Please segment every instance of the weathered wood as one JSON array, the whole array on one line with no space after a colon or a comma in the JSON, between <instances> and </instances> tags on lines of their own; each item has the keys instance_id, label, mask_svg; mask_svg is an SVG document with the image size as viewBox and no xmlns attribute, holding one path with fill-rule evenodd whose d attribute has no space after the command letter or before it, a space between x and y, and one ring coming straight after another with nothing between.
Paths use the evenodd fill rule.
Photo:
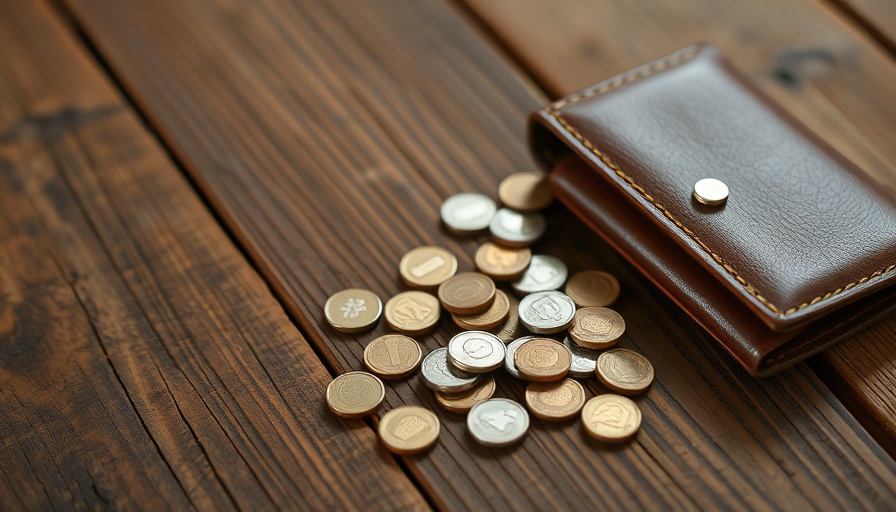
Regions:
<instances>
[{"instance_id":1,"label":"weathered wood","mask_svg":"<svg viewBox=\"0 0 896 512\"><path fill-rule=\"evenodd\" d=\"M891 0L829 0L836 8L840 9L858 25L893 55L896 56L896 3Z\"/></svg>"},{"instance_id":2,"label":"weathered wood","mask_svg":"<svg viewBox=\"0 0 896 512\"><path fill-rule=\"evenodd\" d=\"M330 376L262 281L217 224L188 183L63 24L39 2L0 1L0 461L0 507L4 509L260 509L427 508L420 494L392 458L380 448L371 429L361 421L340 421L325 411L321 398Z\"/></svg>"},{"instance_id":3,"label":"weathered wood","mask_svg":"<svg viewBox=\"0 0 896 512\"><path fill-rule=\"evenodd\" d=\"M438 227L438 206L443 198L460 190L494 191L501 176L532 167L524 142L525 115L544 100L444 2L289 1L155 1L151 9L137 0L67 0L78 23L245 248L307 334L337 369L360 369L363 345L386 330L385 325L359 336L341 335L323 327L321 308L329 293L351 286L366 286L385 298L399 291L396 263L407 249L427 242L445 246L458 253L462 268L471 269L476 240L456 240ZM746 375L609 250L560 207L549 213L552 232L535 250L561 256L574 270L597 267L617 273L626 290L617 307L631 324L622 345L639 349L656 364L658 380L647 395L637 400L645 415L643 430L633 444L611 448L587 440L576 423L550 426L538 421L520 446L498 450L479 447L465 433L464 418L442 412L418 378L388 386L387 407L418 402L437 410L445 428L432 452L404 460L436 505L448 509L500 509L707 508L712 509L877 508L896 503L896 467L804 365L774 379L758 381ZM443 345L457 330L446 317L437 333L421 339L428 350ZM524 384L500 377L498 395L520 399Z\"/></svg>"},{"instance_id":4,"label":"weathered wood","mask_svg":"<svg viewBox=\"0 0 896 512\"><path fill-rule=\"evenodd\" d=\"M850 29L833 12L820 8L816 2L797 0L782 1L722 2L711 0L655 0L644 2L593 2L570 0L561 2L468 0L468 4L554 96L564 95L696 41L705 40L718 44L741 70L745 71L758 85L817 132L891 188L896 186L896 147L891 136L896 132L896 63ZM813 360L812 364L847 406L892 455L896 452L896 320L891 318Z\"/></svg>"}]
</instances>

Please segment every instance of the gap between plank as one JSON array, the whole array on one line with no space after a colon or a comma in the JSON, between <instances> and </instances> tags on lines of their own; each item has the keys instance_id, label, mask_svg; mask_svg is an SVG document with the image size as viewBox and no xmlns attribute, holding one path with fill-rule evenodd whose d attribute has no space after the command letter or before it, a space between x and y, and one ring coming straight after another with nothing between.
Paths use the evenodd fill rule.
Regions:
<instances>
[{"instance_id":1,"label":"gap between plank","mask_svg":"<svg viewBox=\"0 0 896 512\"><path fill-rule=\"evenodd\" d=\"M827 5L832 13L843 20L844 23L853 26L863 33L872 41L882 48L888 56L896 60L896 41L890 39L883 31L878 28L874 21L869 19L850 4L849 0L819 0L820 3Z\"/></svg>"}]
</instances>

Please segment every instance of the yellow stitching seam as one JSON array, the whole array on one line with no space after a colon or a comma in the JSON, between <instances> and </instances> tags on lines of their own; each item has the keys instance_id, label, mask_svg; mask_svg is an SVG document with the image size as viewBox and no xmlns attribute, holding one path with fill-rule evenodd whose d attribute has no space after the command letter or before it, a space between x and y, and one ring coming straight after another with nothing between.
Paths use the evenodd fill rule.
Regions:
<instances>
[{"instance_id":1,"label":"yellow stitching seam","mask_svg":"<svg viewBox=\"0 0 896 512\"><path fill-rule=\"evenodd\" d=\"M685 226L669 211L658 202L629 176L619 168L619 166L586 139L564 119L559 116L559 110L564 107L603 93L621 85L632 82L661 70L672 67L687 61L699 53L699 48L693 48L686 52L673 56L648 66L632 74L626 75L604 85L558 101L545 110L548 114L613 171L618 176L680 229L702 249L719 265L762 304L782 318L808 307L838 295L870 280L896 270L896 264L874 272L867 276L796 306L783 311L768 300L754 287L747 282L731 265L724 262L722 258L708 247L695 233Z\"/></svg>"}]
</instances>

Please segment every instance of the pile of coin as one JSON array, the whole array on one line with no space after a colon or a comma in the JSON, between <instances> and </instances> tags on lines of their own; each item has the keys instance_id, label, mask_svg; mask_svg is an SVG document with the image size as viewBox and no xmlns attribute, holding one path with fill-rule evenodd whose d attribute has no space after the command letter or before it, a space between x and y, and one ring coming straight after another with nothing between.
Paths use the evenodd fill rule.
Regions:
<instances>
[{"instance_id":1,"label":"pile of coin","mask_svg":"<svg viewBox=\"0 0 896 512\"><path fill-rule=\"evenodd\" d=\"M351 419L376 413L386 392L382 380L408 379L419 370L425 385L433 390L437 402L450 413L467 414L467 428L472 438L486 446L505 446L523 439L529 427L529 413L544 421L560 422L579 417L587 435L605 442L621 442L632 438L640 427L641 415L635 403L624 396L645 392L655 377L652 365L641 354L620 348L610 350L625 332L625 319L610 307L620 294L619 282L610 274L595 270L581 271L568 279L568 267L558 258L533 253L529 247L545 233L546 221L539 211L550 204L553 198L541 173L517 173L505 179L497 190L503 209L485 195L465 192L448 198L441 207L441 218L448 230L463 237L489 230L492 241L481 244L473 256L477 272L458 272L458 259L446 249L435 246L416 247L404 255L398 265L400 278L411 290L397 294L384 304L370 290L350 289L333 294L324 306L326 321L339 332L356 333L373 328L382 314L388 327L397 333L377 337L366 346L362 360L369 372L355 371L338 376L328 387L326 401L332 412ZM433 412L418 406L399 406L386 413L379 422L378 433L385 446L396 454L409 455L427 450L438 440L439 420ZM446 347L437 348L424 357L422 346L413 338L435 330L443 308L463 331L453 336ZM491 373L502 368L512 377L530 382L525 392L525 406L505 398L494 398L496 383ZM585 388L575 380L595 377L613 392L588 398ZM502 290L497 283L508 283L510 290Z\"/></svg>"}]
</instances>

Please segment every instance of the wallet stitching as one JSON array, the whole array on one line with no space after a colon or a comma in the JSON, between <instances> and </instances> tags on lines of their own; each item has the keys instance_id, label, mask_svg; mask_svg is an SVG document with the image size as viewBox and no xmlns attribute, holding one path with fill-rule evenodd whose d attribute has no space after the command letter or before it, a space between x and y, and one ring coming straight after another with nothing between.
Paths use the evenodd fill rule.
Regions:
<instances>
[{"instance_id":1,"label":"wallet stitching","mask_svg":"<svg viewBox=\"0 0 896 512\"><path fill-rule=\"evenodd\" d=\"M564 119L559 116L559 110L569 105L598 95L620 86L640 79L667 68L673 67L689 60L700 53L700 47L695 47L686 52L671 56L641 68L636 72L625 75L593 89L568 97L553 104L544 111L610 168L624 181L701 247L704 251L748 292L762 304L781 317L786 316L829 299L873 279L896 270L896 264L874 272L853 282L793 307L783 310L764 297L758 290L747 282L735 269L712 250L692 231L684 225L668 210L641 187L614 162L596 147Z\"/></svg>"}]
</instances>

